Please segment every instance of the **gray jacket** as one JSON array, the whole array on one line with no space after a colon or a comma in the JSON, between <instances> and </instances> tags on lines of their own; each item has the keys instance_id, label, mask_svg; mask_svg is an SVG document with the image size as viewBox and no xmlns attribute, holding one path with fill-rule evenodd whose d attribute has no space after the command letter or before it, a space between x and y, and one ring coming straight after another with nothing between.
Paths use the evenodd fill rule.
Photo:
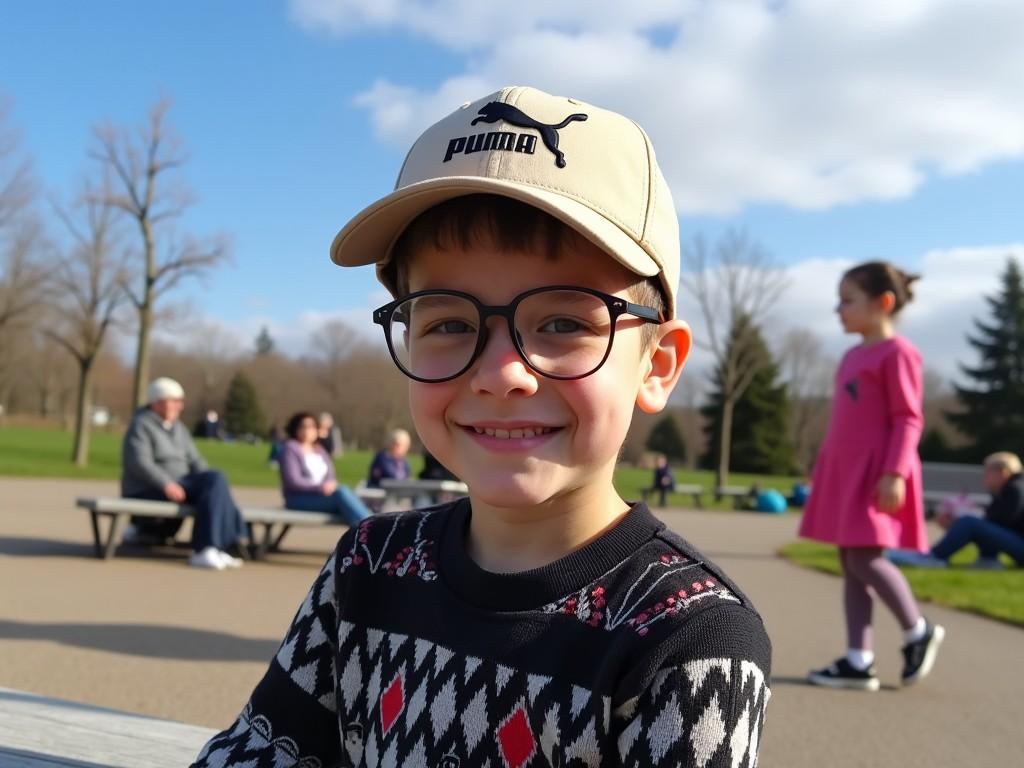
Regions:
<instances>
[{"instance_id":1,"label":"gray jacket","mask_svg":"<svg viewBox=\"0 0 1024 768\"><path fill-rule=\"evenodd\" d=\"M176 421L169 429L165 428L159 416L146 406L136 411L123 440L121 490L122 496L130 496L161 490L166 483L175 481L187 474L206 470L209 466L199 453L188 431L180 421Z\"/></svg>"}]
</instances>

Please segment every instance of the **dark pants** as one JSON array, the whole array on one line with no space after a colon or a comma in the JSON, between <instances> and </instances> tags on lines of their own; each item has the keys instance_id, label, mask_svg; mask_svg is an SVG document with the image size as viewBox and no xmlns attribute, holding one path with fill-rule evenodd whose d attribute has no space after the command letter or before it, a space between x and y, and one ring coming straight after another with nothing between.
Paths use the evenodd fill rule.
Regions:
<instances>
[{"instance_id":1,"label":"dark pants","mask_svg":"<svg viewBox=\"0 0 1024 768\"><path fill-rule=\"evenodd\" d=\"M298 511L328 512L342 517L348 525L355 525L364 519L370 516L371 512L349 488L339 485L331 495L314 492L290 492L284 494L286 508Z\"/></svg>"},{"instance_id":2,"label":"dark pants","mask_svg":"<svg viewBox=\"0 0 1024 768\"><path fill-rule=\"evenodd\" d=\"M184 476L176 480L186 492L186 502L195 508L191 544L195 552L211 546L221 550L230 549L242 539L246 530L239 510L232 499L226 478L220 471L210 470ZM133 518L133 524L145 533L166 538L174 537L184 520L156 520L149 518ZM142 494L136 494L137 498L167 500L161 489Z\"/></svg>"},{"instance_id":3,"label":"dark pants","mask_svg":"<svg viewBox=\"0 0 1024 768\"><path fill-rule=\"evenodd\" d=\"M936 557L947 560L955 553L970 543L975 543L982 558L995 558L1001 553L1006 553L1020 566L1024 566L1024 537L1012 530L996 523L979 517L967 515L959 518L952 524L945 535L932 549L932 554Z\"/></svg>"}]
</instances>

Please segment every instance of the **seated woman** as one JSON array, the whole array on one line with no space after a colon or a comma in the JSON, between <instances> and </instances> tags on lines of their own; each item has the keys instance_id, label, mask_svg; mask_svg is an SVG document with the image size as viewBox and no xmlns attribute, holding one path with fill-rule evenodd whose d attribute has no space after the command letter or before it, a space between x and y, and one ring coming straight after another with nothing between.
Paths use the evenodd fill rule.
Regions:
<instances>
[{"instance_id":1,"label":"seated woman","mask_svg":"<svg viewBox=\"0 0 1024 768\"><path fill-rule=\"evenodd\" d=\"M298 412L290 418L285 429L288 438L285 443L280 458L280 472L282 488L286 508L299 511L327 512L341 516L349 525L353 525L370 516L371 512L350 489L337 483L332 459L318 442L318 427L316 418L312 413Z\"/></svg>"},{"instance_id":2,"label":"seated woman","mask_svg":"<svg viewBox=\"0 0 1024 768\"><path fill-rule=\"evenodd\" d=\"M974 568L1001 568L1000 554L1007 554L1019 567L1024 567L1024 468L1018 456L1009 452L1001 451L990 455L983 461L982 480L985 487L993 496L982 516L961 513L948 515L942 527L948 527L947 533L932 548L929 555L907 550L889 550L886 557L897 564L924 567L946 567L952 556L969 544L975 544L979 553Z\"/></svg>"}]
</instances>

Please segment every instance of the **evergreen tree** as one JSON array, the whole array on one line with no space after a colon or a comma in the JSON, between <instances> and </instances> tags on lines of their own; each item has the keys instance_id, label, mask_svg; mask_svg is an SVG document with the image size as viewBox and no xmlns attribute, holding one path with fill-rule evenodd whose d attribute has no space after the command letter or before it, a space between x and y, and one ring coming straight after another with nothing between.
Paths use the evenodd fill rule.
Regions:
<instances>
[{"instance_id":1,"label":"evergreen tree","mask_svg":"<svg viewBox=\"0 0 1024 768\"><path fill-rule=\"evenodd\" d=\"M749 319L741 317L730 335L730 344L741 338L748 349L746 354L761 356L764 361L754 373L749 385L736 401L734 406L729 456L731 468L737 471L761 474L788 474L795 471L795 455L789 428L790 404L786 385L778 381L780 368L773 358L758 328L750 326ZM701 409L705 422L705 432L708 437L707 452L702 458L702 465L713 467L718 459L721 442L724 394L722 384L724 372L719 368L712 376L713 390L708 404Z\"/></svg>"},{"instance_id":2,"label":"evergreen tree","mask_svg":"<svg viewBox=\"0 0 1024 768\"><path fill-rule=\"evenodd\" d=\"M686 455L686 448L684 439L674 416L670 413L665 415L655 424L647 438L646 445L647 450L666 455L669 461L680 462L685 461Z\"/></svg>"},{"instance_id":3,"label":"evergreen tree","mask_svg":"<svg viewBox=\"0 0 1024 768\"><path fill-rule=\"evenodd\" d=\"M968 334L967 340L981 358L977 366L971 367L961 364L960 369L970 381L963 386L954 383L955 394L963 407L961 411L947 414L948 419L971 441L964 451L964 460L979 461L993 451L1006 450L1020 453L1024 439L1024 285L1018 264L1011 257L1001 278L1001 288L997 296L987 298L991 317L988 323L975 318L973 334Z\"/></svg>"},{"instance_id":4,"label":"evergreen tree","mask_svg":"<svg viewBox=\"0 0 1024 768\"><path fill-rule=\"evenodd\" d=\"M257 356L264 356L270 354L274 348L274 342L266 326L262 326L260 331L255 341L255 350Z\"/></svg>"},{"instance_id":5,"label":"evergreen tree","mask_svg":"<svg viewBox=\"0 0 1024 768\"><path fill-rule=\"evenodd\" d=\"M243 373L237 372L230 382L225 403L225 427L229 433L236 435L253 435L260 436L266 434L266 419L258 400L258 396L252 383Z\"/></svg>"}]
</instances>

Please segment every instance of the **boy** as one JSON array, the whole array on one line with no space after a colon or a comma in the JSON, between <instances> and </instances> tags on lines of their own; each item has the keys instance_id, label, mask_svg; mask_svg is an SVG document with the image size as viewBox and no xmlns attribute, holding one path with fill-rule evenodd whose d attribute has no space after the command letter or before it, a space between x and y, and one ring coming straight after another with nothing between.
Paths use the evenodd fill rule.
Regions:
<instances>
[{"instance_id":1,"label":"boy","mask_svg":"<svg viewBox=\"0 0 1024 768\"><path fill-rule=\"evenodd\" d=\"M645 133L621 115L528 88L508 88L461 108L426 131L411 148L394 193L358 214L333 241L332 260L345 266L372 263L396 300L375 311L396 365L410 378L410 408L424 446L469 486L469 498L418 511L374 517L344 535L295 618L280 650L237 722L205 747L196 765L411 766L754 766L766 699L771 649L760 618L732 582L640 505L628 505L612 485L614 466L635 405L650 413L664 408L691 344L688 326L674 318L679 256L676 213Z\"/></svg>"}]
</instances>

